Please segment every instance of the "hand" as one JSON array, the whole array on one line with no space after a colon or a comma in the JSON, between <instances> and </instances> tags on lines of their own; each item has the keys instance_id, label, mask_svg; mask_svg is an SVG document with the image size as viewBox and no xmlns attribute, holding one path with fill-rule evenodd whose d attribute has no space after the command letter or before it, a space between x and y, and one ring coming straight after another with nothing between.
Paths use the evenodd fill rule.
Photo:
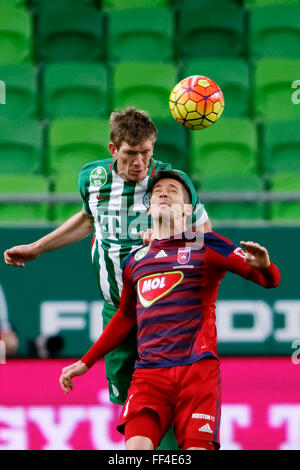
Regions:
<instances>
[{"instance_id":1,"label":"hand","mask_svg":"<svg viewBox=\"0 0 300 470\"><path fill-rule=\"evenodd\" d=\"M34 242L33 244L15 246L9 249L4 252L4 260L6 264L18 267L25 267L25 262L33 260L39 257L40 254L37 246Z\"/></svg>"},{"instance_id":2,"label":"hand","mask_svg":"<svg viewBox=\"0 0 300 470\"><path fill-rule=\"evenodd\" d=\"M75 376L79 376L84 374L88 371L88 367L81 361L80 360L62 369L62 372L59 380L61 388L62 388L66 395L67 394L68 394L70 390L74 390L74 385L71 379Z\"/></svg>"},{"instance_id":3,"label":"hand","mask_svg":"<svg viewBox=\"0 0 300 470\"><path fill-rule=\"evenodd\" d=\"M257 243L251 241L247 242L241 241L240 243L242 247L246 250L245 262L250 265L259 269L263 269L267 268L270 264L270 260L268 252L266 248Z\"/></svg>"},{"instance_id":4,"label":"hand","mask_svg":"<svg viewBox=\"0 0 300 470\"><path fill-rule=\"evenodd\" d=\"M15 333L12 329L8 330L3 330L1 333L1 339L4 341L6 350L6 354L9 355L15 354L18 348L19 341Z\"/></svg>"},{"instance_id":5,"label":"hand","mask_svg":"<svg viewBox=\"0 0 300 470\"><path fill-rule=\"evenodd\" d=\"M143 240L143 245L150 245L154 238L153 234L153 230L151 229L147 229L147 231L142 231L141 230L140 235Z\"/></svg>"}]
</instances>

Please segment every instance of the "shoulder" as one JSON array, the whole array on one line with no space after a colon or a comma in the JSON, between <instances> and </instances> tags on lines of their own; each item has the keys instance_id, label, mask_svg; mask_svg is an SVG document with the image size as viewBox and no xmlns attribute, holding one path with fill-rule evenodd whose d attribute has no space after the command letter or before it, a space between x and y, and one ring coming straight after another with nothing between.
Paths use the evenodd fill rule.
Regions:
<instances>
[{"instance_id":1,"label":"shoulder","mask_svg":"<svg viewBox=\"0 0 300 470\"><path fill-rule=\"evenodd\" d=\"M154 169L154 173L161 170L170 170L172 169L172 165L171 164L167 162L163 162L152 158L152 162Z\"/></svg>"},{"instance_id":2,"label":"shoulder","mask_svg":"<svg viewBox=\"0 0 300 470\"><path fill-rule=\"evenodd\" d=\"M102 168L106 171L110 171L114 160L113 158L108 158L110 159L98 160L86 163L79 171L79 175L85 175L90 174L96 169L100 169Z\"/></svg>"},{"instance_id":3,"label":"shoulder","mask_svg":"<svg viewBox=\"0 0 300 470\"><path fill-rule=\"evenodd\" d=\"M132 250L129 254L125 259L122 265L123 271L127 266L132 269L134 265L146 256L151 247L151 245L147 245L143 246L139 246Z\"/></svg>"},{"instance_id":4,"label":"shoulder","mask_svg":"<svg viewBox=\"0 0 300 470\"><path fill-rule=\"evenodd\" d=\"M98 160L86 163L80 170L78 174L78 182L80 186L90 183L92 177L104 181L107 179L108 174L111 170L113 165L114 159L112 158L108 158L110 159Z\"/></svg>"},{"instance_id":5,"label":"shoulder","mask_svg":"<svg viewBox=\"0 0 300 470\"><path fill-rule=\"evenodd\" d=\"M221 255L226 257L230 255L238 246L230 240L223 236L217 233L212 231L213 232L208 232L204 234L204 240L205 246L209 248L215 252Z\"/></svg>"},{"instance_id":6,"label":"shoulder","mask_svg":"<svg viewBox=\"0 0 300 470\"><path fill-rule=\"evenodd\" d=\"M135 255L144 247L138 246L130 252L124 260L122 264L122 268L125 269L126 266L130 264L134 259Z\"/></svg>"}]
</instances>

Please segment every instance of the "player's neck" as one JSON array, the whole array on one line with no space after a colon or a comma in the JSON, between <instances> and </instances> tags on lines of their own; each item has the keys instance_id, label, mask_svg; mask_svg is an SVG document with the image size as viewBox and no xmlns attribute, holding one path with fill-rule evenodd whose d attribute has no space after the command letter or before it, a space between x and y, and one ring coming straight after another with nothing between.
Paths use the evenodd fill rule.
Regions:
<instances>
[{"instance_id":1,"label":"player's neck","mask_svg":"<svg viewBox=\"0 0 300 470\"><path fill-rule=\"evenodd\" d=\"M162 220L164 219L157 220L153 220L153 238L159 240L163 239L167 239L175 236L181 234L186 231L186 225L185 218L180 219L172 220Z\"/></svg>"}]
</instances>

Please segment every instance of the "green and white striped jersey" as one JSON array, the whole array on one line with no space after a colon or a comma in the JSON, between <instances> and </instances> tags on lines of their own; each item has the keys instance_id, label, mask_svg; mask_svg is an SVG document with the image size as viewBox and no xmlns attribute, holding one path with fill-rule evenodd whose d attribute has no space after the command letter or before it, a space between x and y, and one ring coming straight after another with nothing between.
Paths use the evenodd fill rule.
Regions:
<instances>
[{"instance_id":1,"label":"green and white striped jersey","mask_svg":"<svg viewBox=\"0 0 300 470\"><path fill-rule=\"evenodd\" d=\"M78 184L83 203L83 211L94 218L95 234L92 245L92 258L100 288L100 292L102 299L118 308L122 287L122 263L131 251L142 245L140 231L145 231L150 226L147 214L150 196L151 181L156 171L173 169L170 164L151 159L147 176L139 183L125 181L116 172L114 168L116 160L112 158L88 163L80 170L78 177ZM198 203L195 219L199 223L203 223L208 219L203 205ZM196 192L189 178L185 175L194 192Z\"/></svg>"}]
</instances>

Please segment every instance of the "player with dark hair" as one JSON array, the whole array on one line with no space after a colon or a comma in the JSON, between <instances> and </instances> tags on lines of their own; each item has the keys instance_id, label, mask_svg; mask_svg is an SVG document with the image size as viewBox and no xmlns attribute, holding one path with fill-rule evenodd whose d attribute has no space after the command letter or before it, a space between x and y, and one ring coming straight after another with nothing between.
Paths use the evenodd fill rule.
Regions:
<instances>
[{"instance_id":1,"label":"player with dark hair","mask_svg":"<svg viewBox=\"0 0 300 470\"><path fill-rule=\"evenodd\" d=\"M277 267L271 262L266 248L254 242L239 242L246 251L214 231L198 235L192 240L186 226L187 217L192 213L190 188L177 172L160 171L153 182L150 210L152 216L154 240L151 245L132 252L127 258L123 273L123 288L119 309L99 339L82 359L62 370L60 385L66 394L74 387L72 377L86 373L95 362L121 343L131 330L137 327L138 358L118 428L125 436L127 450L155 450L169 426L173 424L178 446L190 450L206 449L211 450L219 448L220 405L220 370L217 349L217 338L215 322L215 305L219 285L227 270L266 288L273 288L279 285L280 273Z\"/></svg>"},{"instance_id":2,"label":"player with dark hair","mask_svg":"<svg viewBox=\"0 0 300 470\"><path fill-rule=\"evenodd\" d=\"M111 129L109 147L112 158L87 163L79 172L78 184L84 208L55 230L34 243L13 247L4 253L5 263L22 267L28 261L35 259L44 253L58 249L81 240L95 232L92 244L92 259L99 285L100 297L104 301L102 310L103 324L104 328L110 321L118 309L122 287L122 263L131 251L142 244L140 233L147 230L149 222L148 211L148 194L151 188L153 178L158 170L171 168L170 164L161 162L152 158L157 134L156 127L146 112L140 111L133 107L129 107L122 111L112 112L110 119ZM122 405L126 398L137 355L136 344L136 336L134 332L125 339L121 345L105 357L106 371L111 401ZM197 195L188 176L180 172L193 193L193 223L197 230L204 231L212 229L203 205L198 201Z\"/></svg>"}]
</instances>

